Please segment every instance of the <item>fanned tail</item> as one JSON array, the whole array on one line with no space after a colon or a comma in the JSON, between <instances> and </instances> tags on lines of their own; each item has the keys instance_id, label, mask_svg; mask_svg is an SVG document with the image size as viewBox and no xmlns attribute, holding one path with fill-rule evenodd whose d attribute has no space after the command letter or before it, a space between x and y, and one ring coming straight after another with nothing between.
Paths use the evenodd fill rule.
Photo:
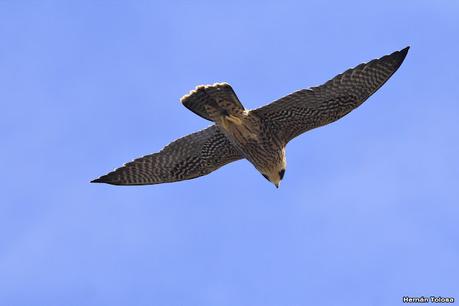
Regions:
<instances>
[{"instance_id":1,"label":"fanned tail","mask_svg":"<svg viewBox=\"0 0 459 306\"><path fill-rule=\"evenodd\" d=\"M244 111L244 108L231 86L226 83L216 83L212 85L202 85L197 87L187 95L183 96L181 99L182 104L190 110L205 119L216 122L219 118L224 117L230 121L238 121L238 115Z\"/></svg>"}]
</instances>

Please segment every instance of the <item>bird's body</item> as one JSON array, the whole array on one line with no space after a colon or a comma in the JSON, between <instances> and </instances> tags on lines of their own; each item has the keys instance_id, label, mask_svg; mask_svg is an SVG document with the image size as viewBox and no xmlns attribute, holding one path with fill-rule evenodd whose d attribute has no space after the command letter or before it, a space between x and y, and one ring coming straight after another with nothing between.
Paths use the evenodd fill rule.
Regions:
<instances>
[{"instance_id":1,"label":"bird's body","mask_svg":"<svg viewBox=\"0 0 459 306\"><path fill-rule=\"evenodd\" d=\"M281 180L280 175L281 171L286 169L285 147L286 143L277 138L272 126L260 117L253 111L245 111L239 122L235 121L224 122L228 119L223 118L223 124L216 122L217 125L224 133L236 148L242 153L244 157L254 165L256 169L277 186L278 186Z\"/></svg>"},{"instance_id":2,"label":"bird's body","mask_svg":"<svg viewBox=\"0 0 459 306\"><path fill-rule=\"evenodd\" d=\"M214 103L204 106L205 113L200 115L213 121L219 129L242 155L246 159L252 163L261 173L277 186L278 186L281 179L279 173L284 170L286 165L285 156L285 143L278 139L274 130L267 120L257 115L254 111L246 110L239 101L233 91L230 85L225 83L217 83L210 86L200 86L191 94L182 98L182 103L188 108L193 109L197 105L194 103L202 104L202 101L195 101L194 98L200 91L208 91L207 95L210 97L214 96L217 98L211 99Z\"/></svg>"},{"instance_id":3,"label":"bird's body","mask_svg":"<svg viewBox=\"0 0 459 306\"><path fill-rule=\"evenodd\" d=\"M403 62L408 49L399 51L348 70L320 86L297 91L261 108L253 110L245 109L229 84L223 83L198 87L180 100L184 106L205 119L212 121L214 125L206 129L179 139L167 146L161 151L135 160L112 172L93 181L119 185L141 185L171 182L195 178L209 173L230 162L244 158L251 162L262 175L278 187L285 173L286 166L285 147L291 139L311 129L336 121L360 105L387 81Z\"/></svg>"}]
</instances>

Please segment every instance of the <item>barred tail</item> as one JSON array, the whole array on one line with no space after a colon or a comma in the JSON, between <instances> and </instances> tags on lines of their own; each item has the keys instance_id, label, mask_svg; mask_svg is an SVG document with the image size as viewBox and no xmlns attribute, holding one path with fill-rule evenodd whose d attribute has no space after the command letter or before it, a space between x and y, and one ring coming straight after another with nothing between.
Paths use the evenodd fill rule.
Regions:
<instances>
[{"instance_id":1,"label":"barred tail","mask_svg":"<svg viewBox=\"0 0 459 306\"><path fill-rule=\"evenodd\" d=\"M228 116L235 115L245 110L244 108L230 85L226 83L216 83L212 85L202 85L197 87L187 95L183 96L181 99L182 104L190 110L205 119L212 121L216 121L219 116Z\"/></svg>"}]
</instances>

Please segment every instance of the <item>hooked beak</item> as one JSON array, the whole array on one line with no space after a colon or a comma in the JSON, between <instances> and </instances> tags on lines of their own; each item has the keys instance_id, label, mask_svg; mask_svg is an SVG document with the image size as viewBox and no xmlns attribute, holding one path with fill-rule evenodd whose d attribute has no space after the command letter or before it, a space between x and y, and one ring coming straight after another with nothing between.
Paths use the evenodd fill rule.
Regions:
<instances>
[{"instance_id":1,"label":"hooked beak","mask_svg":"<svg viewBox=\"0 0 459 306\"><path fill-rule=\"evenodd\" d=\"M276 183L278 184L274 184L276 188L279 188L280 183Z\"/></svg>"}]
</instances>

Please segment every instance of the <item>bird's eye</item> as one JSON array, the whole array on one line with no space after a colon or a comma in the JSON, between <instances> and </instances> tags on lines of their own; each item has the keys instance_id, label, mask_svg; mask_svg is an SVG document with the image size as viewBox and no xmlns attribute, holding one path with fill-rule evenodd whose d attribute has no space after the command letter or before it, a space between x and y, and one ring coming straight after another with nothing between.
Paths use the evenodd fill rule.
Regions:
<instances>
[{"instance_id":1,"label":"bird's eye","mask_svg":"<svg viewBox=\"0 0 459 306\"><path fill-rule=\"evenodd\" d=\"M265 178L265 180L266 178L269 182L270 180L267 175L263 174L262 174Z\"/></svg>"},{"instance_id":2,"label":"bird's eye","mask_svg":"<svg viewBox=\"0 0 459 306\"><path fill-rule=\"evenodd\" d=\"M282 180L285 174L285 169L282 169L279 173L280 180Z\"/></svg>"}]
</instances>

